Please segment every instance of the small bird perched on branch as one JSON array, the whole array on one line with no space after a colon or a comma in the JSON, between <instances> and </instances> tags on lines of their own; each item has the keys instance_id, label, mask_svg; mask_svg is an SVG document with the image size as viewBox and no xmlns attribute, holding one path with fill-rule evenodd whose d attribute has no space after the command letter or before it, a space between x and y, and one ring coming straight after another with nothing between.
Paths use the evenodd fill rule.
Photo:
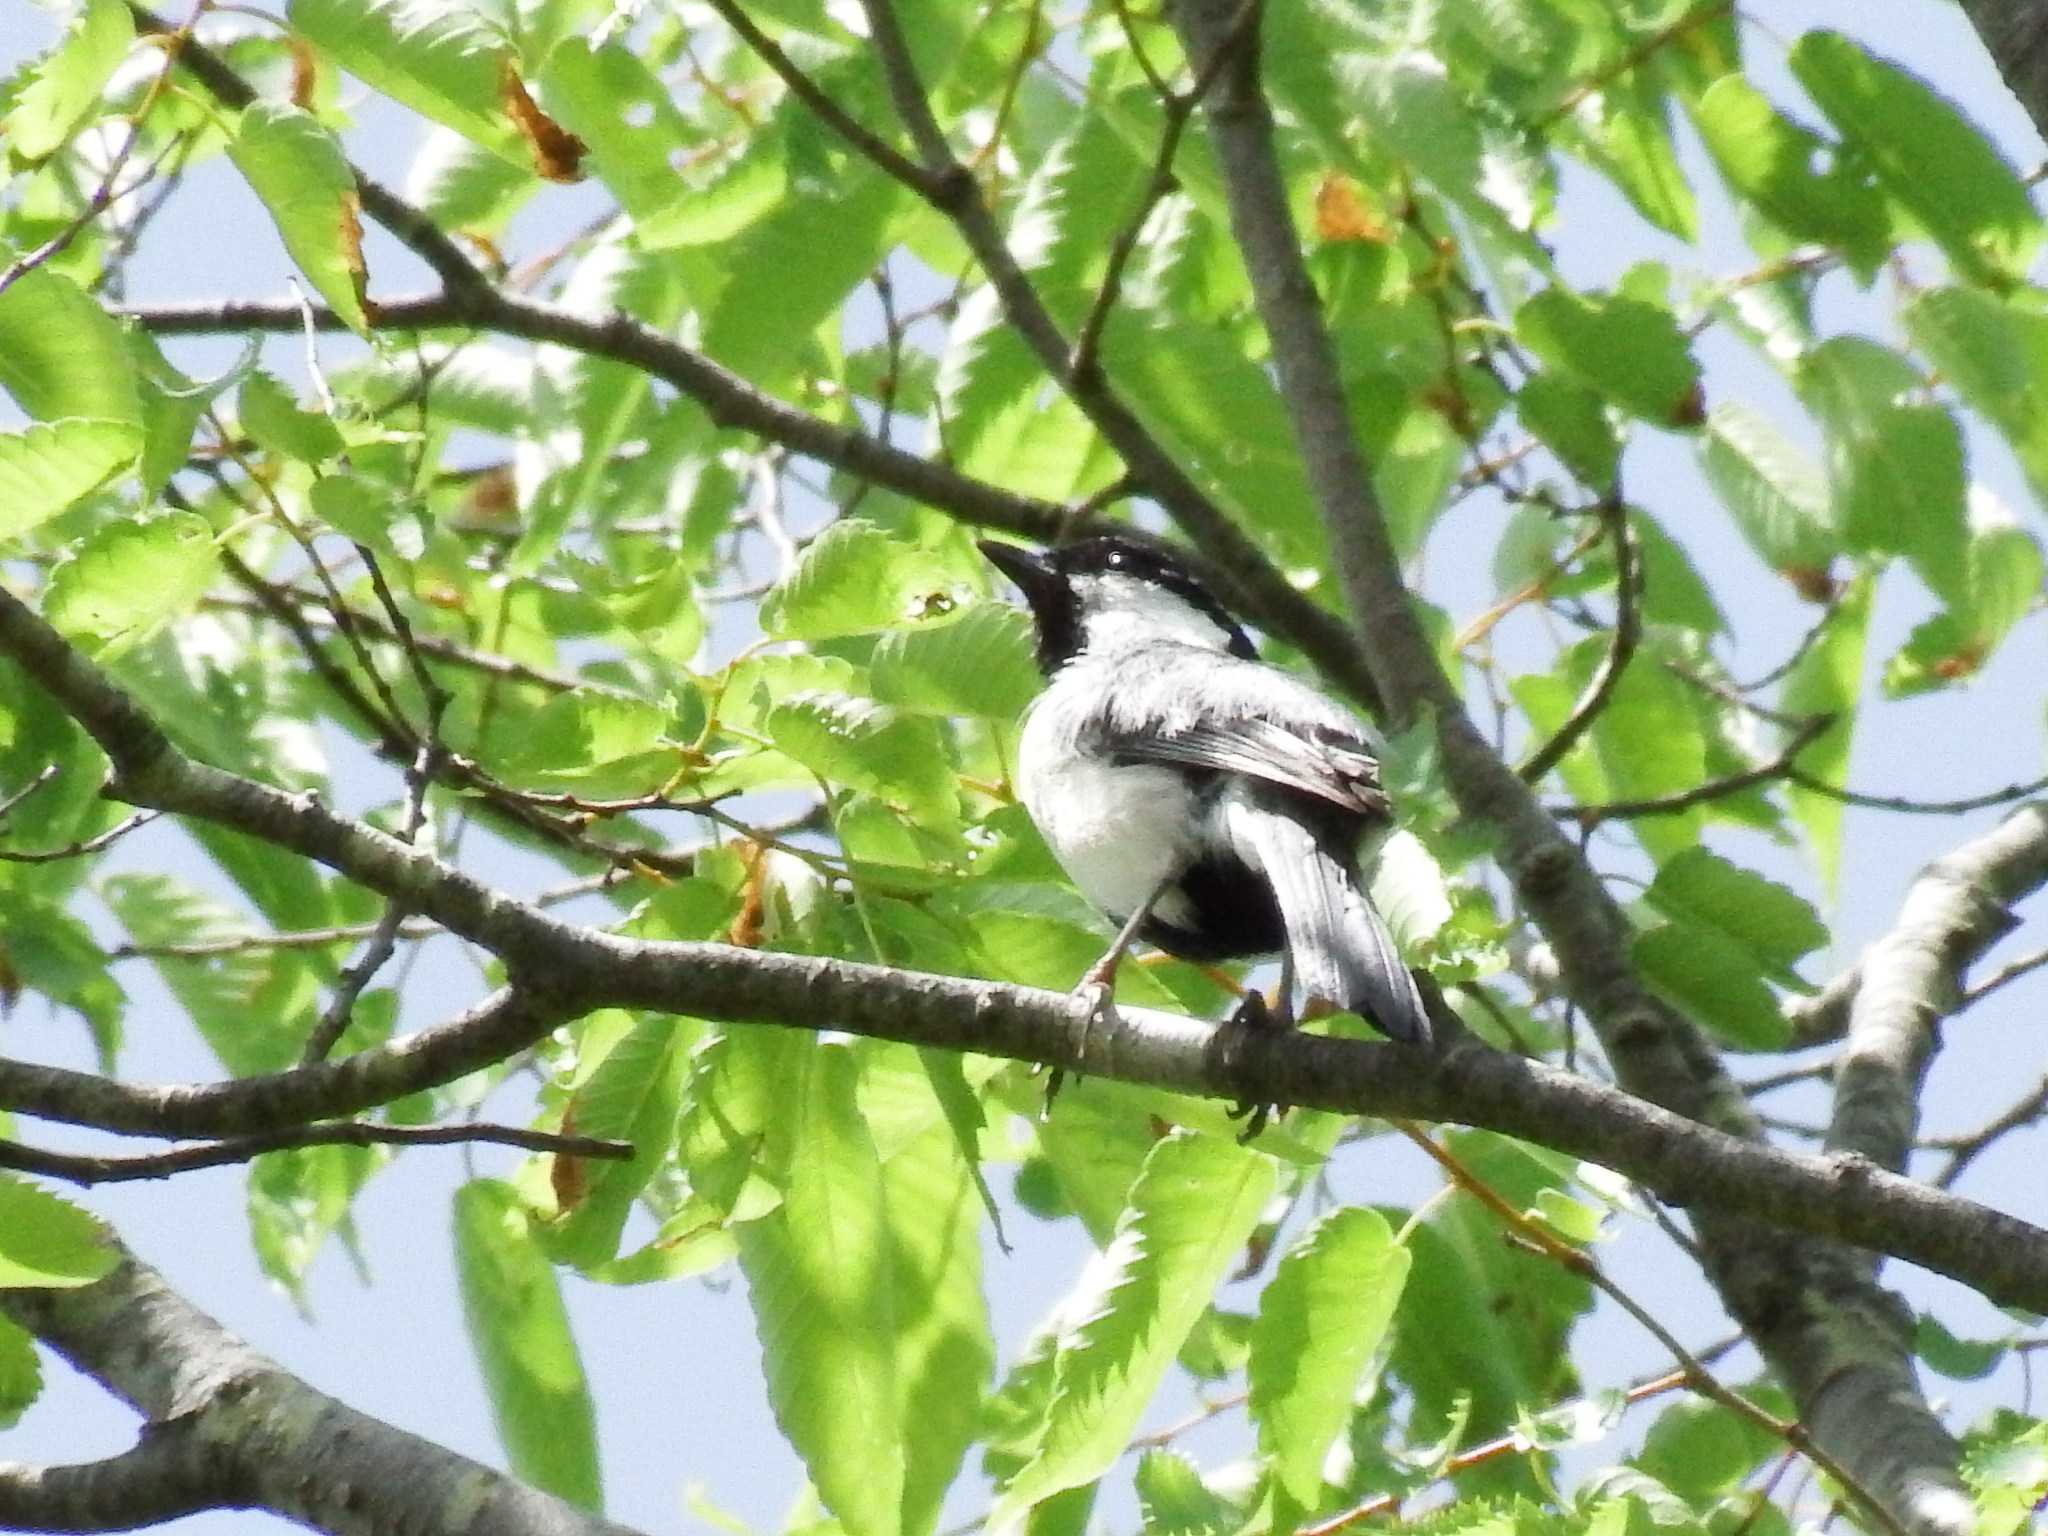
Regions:
<instances>
[{"instance_id":1,"label":"small bird perched on branch","mask_svg":"<svg viewBox=\"0 0 2048 1536\"><path fill-rule=\"evenodd\" d=\"M1422 998L1389 930L1368 899L1360 845L1392 827L1373 742L1356 717L1292 675L1263 662L1238 621L1181 564L1157 549L1109 535L1035 554L1018 546L984 540L980 550L1022 592L1036 623L1039 663L1050 681L1025 716L1016 774L1017 792L1058 861L1088 899L1122 926L1114 945L1082 979L1103 1006L1123 951L1137 936L1176 956L1198 962L1281 954L1280 1023L1292 1023L1296 988L1307 1005L1355 1010L1395 1040L1427 1045L1432 1033ZM1265 1011L1254 993L1240 1019L1258 1020Z\"/></svg>"}]
</instances>

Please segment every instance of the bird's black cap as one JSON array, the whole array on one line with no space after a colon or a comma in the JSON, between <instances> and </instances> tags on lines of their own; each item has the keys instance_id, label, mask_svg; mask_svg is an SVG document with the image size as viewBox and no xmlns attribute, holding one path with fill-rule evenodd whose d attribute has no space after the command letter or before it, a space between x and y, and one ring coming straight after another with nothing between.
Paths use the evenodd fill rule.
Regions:
<instances>
[{"instance_id":1,"label":"bird's black cap","mask_svg":"<svg viewBox=\"0 0 2048 1536\"><path fill-rule=\"evenodd\" d=\"M1230 611L1178 560L1162 548L1111 535L1102 535L1038 552L993 540L979 541L980 551L1020 589L1038 628L1040 665L1048 674L1074 655L1081 643L1080 618L1073 588L1073 578L1085 575L1123 575L1167 589L1213 619L1229 638L1230 653L1249 659L1257 658L1256 648Z\"/></svg>"}]
</instances>

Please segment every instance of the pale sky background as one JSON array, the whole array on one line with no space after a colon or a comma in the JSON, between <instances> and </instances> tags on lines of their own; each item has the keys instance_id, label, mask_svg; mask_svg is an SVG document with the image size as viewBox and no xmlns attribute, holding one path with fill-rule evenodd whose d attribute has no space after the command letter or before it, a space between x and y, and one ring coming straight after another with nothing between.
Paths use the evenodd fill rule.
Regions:
<instances>
[{"instance_id":1,"label":"pale sky background","mask_svg":"<svg viewBox=\"0 0 2048 1536\"><path fill-rule=\"evenodd\" d=\"M493 1464L503 1464L459 1313L445 1213L467 1171L460 1151L429 1148L404 1155L371 1182L354 1208L370 1285L334 1245L313 1269L310 1322L259 1274L247 1240L240 1169L79 1194L189 1298L309 1381L360 1409ZM711 1529L683 1508L688 1486L760 1529L776 1529L802 1474L767 1413L750 1310L739 1277L618 1290L561 1272L598 1408L608 1513L651 1532ZM1971 688L1868 710L1859 722L1849 783L1861 789L1936 797L1972 793L2037 776L2043 763L2042 618L2026 621ZM1811 26L1835 26L1927 76L1986 129L2023 171L2042 160L2042 144L1954 5L1938 0L1873 5L1774 0L1746 30L1753 77L1778 100L1795 100L1782 49ZM1736 633L1724 649L1736 676L1757 676L1784 656L1813 615L1758 564L1699 479L1689 442L1652 433L1628 458L1630 496L1653 511L1713 583ZM281 296L290 267L271 226L223 160L197 171L147 235L127 287L133 300ZM1600 181L1569 172L1553 239L1574 282L1598 287L1645 257L1730 275L1755 264L1695 140L1680 130L1706 233L1696 254L1648 230ZM2048 980L2038 976L2009 989L1949 1028L1925 1103L1928 1129L1970 1129L2020 1096L2048 1064L2037 1021ZM1851 809L1846 824L1836 951L1806 967L1821 981L1890 923L1914 870L1999 816L1905 817ZM1077 1276L1089 1248L1077 1224L1051 1227L1012 1211L1010 1258L988 1245L987 1286L1002 1360ZM50 1387L16 1430L0 1434L0 1458L65 1462L112 1454L132 1443L133 1415L48 1356ZM1601 1255L1613 1273L1692 1344L1720 1335L1719 1309L1693 1267L1645 1222L1625 1222ZM218 1068L144 963L120 968L131 999L122 1072L138 1081L212 1079ZM1462 620L1492 601L1488 567L1503 511L1475 496L1441 523L1426 562L1428 594ZM2038 1220L2048 1219L2033 1131L2009 1138L1965 1177L1962 1192ZM1340 1156L1331 1179L1346 1200L1409 1202L1432 1183L1410 1150L1381 1141ZM1581 1326L1576 1354L1593 1389L1664 1369L1652 1344L1606 1306ZM1785 386L1737 340L1713 331L1700 343L1710 401L1737 395L1797 424ZM83 1028L30 1000L0 1023L0 1050L19 1057L90 1068ZM404 1022L416 1027L445 1017L476 994L476 972L454 944L441 940L413 974ZM348 137L351 155L390 184L400 184L423 126L372 97ZM544 190L513 225L512 254L543 249L602 203L590 185ZM1963 1288L1894 1263L1890 1280L1962 1333L1997 1334L2006 1321ZM1867 657L1872 676L1930 606L1916 579L1900 569L1882 586ZM1823 286L1822 334L1849 328L1894 341L1888 291L1871 303L1837 275ZM59 29L51 13L20 0L0 0L0 73L42 50ZM2041 517L2002 443L1980 430L1971 434L1971 470L2043 533ZM118 867L165 867L217 889L219 882L173 830L124 843ZM1714 846L1826 902L1805 868L1759 838L1714 833ZM547 882L548 867L471 837L472 870L516 890ZM375 291L400 294L425 286L420 265L376 231L366 248ZM1985 1384L1929 1384L1957 1406L1956 1427L2019 1395L2010 1363ZM1244 1419L1232 1413L1183 1443L1206 1466L1246 1446ZM283 1527L269 1517L217 1513L164 1527L191 1536ZM219 372L234 345L174 343L171 356L197 375ZM1584 1461L1612 1461L1651 1418L1640 1411ZM272 338L265 357L285 377L303 376L300 343ZM51 1145L92 1146L92 1139L23 1121L21 1131ZM518 1154L480 1147L475 1172L508 1174ZM1786 1093L1769 1101L1774 1112L1818 1116L1819 1100ZM2037 903L2005 954L2043 944ZM1188 1399L1171 1384L1154 1414L1166 1423ZM371 790L339 785L345 804L390 793L384 777ZM1634 868L1619 844L1602 845L1601 868ZM1526 650L1544 639L1531 618L1509 636ZM1726 1369L1745 1379L1755 1359L1738 1354ZM1777 1069L1774 1058L1736 1068L1749 1076ZM956 1497L949 1521L977 1507ZM1128 1527L1129 1504L1106 1506ZM0 427L19 419L0 401Z\"/></svg>"}]
</instances>

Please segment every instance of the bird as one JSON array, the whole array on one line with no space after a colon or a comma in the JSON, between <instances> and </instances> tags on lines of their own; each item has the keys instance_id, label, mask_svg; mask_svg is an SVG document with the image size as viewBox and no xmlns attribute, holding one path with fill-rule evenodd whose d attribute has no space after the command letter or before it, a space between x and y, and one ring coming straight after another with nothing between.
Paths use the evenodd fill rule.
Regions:
<instances>
[{"instance_id":1,"label":"bird","mask_svg":"<svg viewBox=\"0 0 2048 1536\"><path fill-rule=\"evenodd\" d=\"M1102 1012L1121 956L1138 937L1173 956L1202 963L1279 954L1283 971L1276 1014L1252 991L1237 1019L1287 1026L1316 1009L1356 1011L1393 1040L1426 1047L1433 1036L1424 1000L1389 928L1368 897L1369 845L1394 825L1374 737L1355 715L1296 676L1263 660L1241 623L1181 561L1158 546L1104 534L1036 552L1020 545L983 539L981 553L1019 590L1034 622L1038 665L1047 682L1025 712L1017 750L1013 787L1053 855L1084 897L1119 925L1118 937L1075 990L1092 989Z\"/></svg>"}]
</instances>

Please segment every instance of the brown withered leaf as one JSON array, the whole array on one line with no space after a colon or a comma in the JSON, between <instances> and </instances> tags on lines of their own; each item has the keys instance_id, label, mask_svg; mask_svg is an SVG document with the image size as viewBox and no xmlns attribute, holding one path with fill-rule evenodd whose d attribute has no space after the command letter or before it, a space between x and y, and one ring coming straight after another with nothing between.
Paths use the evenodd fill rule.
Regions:
<instances>
[{"instance_id":1,"label":"brown withered leaf","mask_svg":"<svg viewBox=\"0 0 2048 1536\"><path fill-rule=\"evenodd\" d=\"M555 122L533 101L509 56L501 64L501 102L510 120L526 141L533 156L535 172L542 178L560 183L573 183L583 179L581 163L587 149L584 141Z\"/></svg>"},{"instance_id":2,"label":"brown withered leaf","mask_svg":"<svg viewBox=\"0 0 2048 1536\"><path fill-rule=\"evenodd\" d=\"M1390 227L1369 209L1358 183L1341 173L1331 172L1323 176L1314 194L1314 225L1316 237L1325 242L1352 242L1387 243L1394 237Z\"/></svg>"},{"instance_id":3,"label":"brown withered leaf","mask_svg":"<svg viewBox=\"0 0 2048 1536\"><path fill-rule=\"evenodd\" d=\"M362 252L362 232L359 195L352 189L342 197L339 227L339 247L349 274L352 287L359 302L368 310L370 306L367 291L367 271Z\"/></svg>"},{"instance_id":4,"label":"brown withered leaf","mask_svg":"<svg viewBox=\"0 0 2048 1536\"><path fill-rule=\"evenodd\" d=\"M1786 566L1778 573L1787 580L1801 599L1810 603L1822 604L1832 602L1839 595L1840 587L1829 568L1805 566Z\"/></svg>"}]
</instances>

